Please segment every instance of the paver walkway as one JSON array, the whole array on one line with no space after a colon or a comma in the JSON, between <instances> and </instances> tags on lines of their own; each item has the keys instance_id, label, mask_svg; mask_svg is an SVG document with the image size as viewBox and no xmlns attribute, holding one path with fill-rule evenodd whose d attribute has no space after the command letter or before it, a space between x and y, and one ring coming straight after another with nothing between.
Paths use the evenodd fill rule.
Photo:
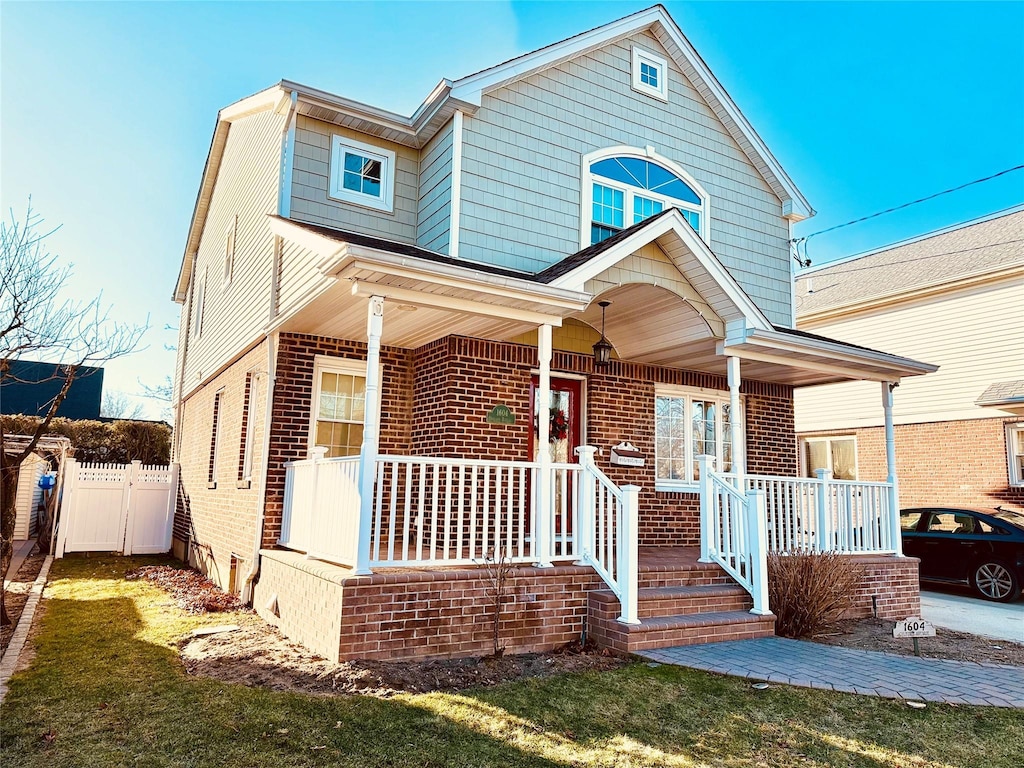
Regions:
<instances>
[{"instance_id":1,"label":"paver walkway","mask_svg":"<svg viewBox=\"0 0 1024 768\"><path fill-rule=\"evenodd\" d=\"M655 661L757 680L883 697L977 705L1024 708L1024 667L911 657L879 652L843 648L777 637L665 648L643 651L638 655Z\"/></svg>"}]
</instances>

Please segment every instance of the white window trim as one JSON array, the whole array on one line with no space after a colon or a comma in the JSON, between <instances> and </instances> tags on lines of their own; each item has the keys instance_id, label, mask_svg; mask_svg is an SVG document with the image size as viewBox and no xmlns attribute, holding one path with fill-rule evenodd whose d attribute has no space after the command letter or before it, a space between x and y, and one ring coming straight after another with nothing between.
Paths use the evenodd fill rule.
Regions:
<instances>
[{"instance_id":1,"label":"white window trim","mask_svg":"<svg viewBox=\"0 0 1024 768\"><path fill-rule=\"evenodd\" d=\"M1024 473L1020 472L1016 465L1014 452L1015 440L1015 435L1019 432L1024 432L1024 422L1018 422L1014 423L1007 423L1005 427L1006 437L1008 476L1008 481L1009 485L1016 487L1024 486Z\"/></svg>"},{"instance_id":2,"label":"white window trim","mask_svg":"<svg viewBox=\"0 0 1024 768\"><path fill-rule=\"evenodd\" d=\"M697 458L693 455L692 413L691 402L696 399L716 401L716 435L722 436L721 425L722 405L730 405L730 393L726 391L703 388L655 385L655 398L663 397L686 398L685 427L685 466L692 467ZM699 478L694 477L692 481L663 479L657 477L658 466L656 408L651 418L655 420L654 429L655 442L654 457L655 492L699 492ZM745 396L740 397L740 409L741 423L746 410ZM717 460L721 460L722 443L721 439L716 439ZM745 432L741 435L745 446L746 436Z\"/></svg>"},{"instance_id":3,"label":"white window trim","mask_svg":"<svg viewBox=\"0 0 1024 768\"><path fill-rule=\"evenodd\" d=\"M854 444L854 477L859 479L859 461L856 435L852 434L839 434L835 435L827 435L808 437L801 437L799 442L800 466L802 476L809 477L808 473L819 468L811 468L807 466L807 458L806 443L817 442L830 442L834 440L851 440ZM827 468L834 474L831 449L827 452L829 466Z\"/></svg>"},{"instance_id":4,"label":"white window trim","mask_svg":"<svg viewBox=\"0 0 1024 768\"><path fill-rule=\"evenodd\" d=\"M352 358L345 358L322 355L317 355L314 360L313 383L309 417L309 433L307 443L308 451L312 452L316 445L316 426L320 396L321 374L325 372L356 376L366 378L366 361ZM380 405L383 387L379 387L378 392L378 413ZM383 363L379 367L380 374L379 379L383 383Z\"/></svg>"},{"instance_id":5,"label":"white window trim","mask_svg":"<svg viewBox=\"0 0 1024 768\"><path fill-rule=\"evenodd\" d=\"M237 232L237 214L231 217L227 226L225 236L223 286L228 286L232 282L234 269Z\"/></svg>"},{"instance_id":6,"label":"white window trim","mask_svg":"<svg viewBox=\"0 0 1024 768\"><path fill-rule=\"evenodd\" d=\"M668 102L668 63L665 58L639 46L632 46L632 88L636 91L663 101ZM657 68L659 85L654 87L641 81L641 66L644 62Z\"/></svg>"},{"instance_id":7,"label":"white window trim","mask_svg":"<svg viewBox=\"0 0 1024 768\"><path fill-rule=\"evenodd\" d=\"M396 152L335 134L332 136L329 177L329 197L338 200L391 213L394 209L394 181L396 170ZM343 167L343 153L346 148L379 161L382 165L381 176L381 193L380 197L345 189L342 183Z\"/></svg>"},{"instance_id":8,"label":"white window trim","mask_svg":"<svg viewBox=\"0 0 1024 768\"><path fill-rule=\"evenodd\" d=\"M597 150L583 156L581 165L580 249L591 246L593 183L598 179L600 184L628 192L624 201L624 229L633 226L629 222L633 214L632 193L636 193L648 198L658 200L672 207L680 207L700 213L700 224L697 233L705 243L709 242L710 205L708 192L686 170L670 159L661 155L651 146L640 148L620 145ZM686 182L701 199L703 203L699 206L635 187L629 187L609 179L591 174L590 167L597 162L611 157L631 157L650 161L662 166Z\"/></svg>"},{"instance_id":9,"label":"white window trim","mask_svg":"<svg viewBox=\"0 0 1024 768\"><path fill-rule=\"evenodd\" d=\"M207 270L204 268L201 280L197 281L193 294L194 307L193 308L193 320L191 328L193 338L198 339L202 337L205 309L205 294L207 278Z\"/></svg>"}]
</instances>

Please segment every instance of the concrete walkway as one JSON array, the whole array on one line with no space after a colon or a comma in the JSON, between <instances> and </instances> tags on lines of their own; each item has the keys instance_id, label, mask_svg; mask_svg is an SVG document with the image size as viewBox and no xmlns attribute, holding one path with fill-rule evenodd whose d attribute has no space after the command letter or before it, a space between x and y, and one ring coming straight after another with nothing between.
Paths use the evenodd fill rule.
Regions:
<instances>
[{"instance_id":1,"label":"concrete walkway","mask_svg":"<svg viewBox=\"0 0 1024 768\"><path fill-rule=\"evenodd\" d=\"M650 660L757 680L890 698L1004 707L1024 708L1024 667L982 664L949 660L927 659L831 646L777 637L648 650L637 654Z\"/></svg>"},{"instance_id":2,"label":"concrete walkway","mask_svg":"<svg viewBox=\"0 0 1024 768\"><path fill-rule=\"evenodd\" d=\"M921 616L936 626L996 639L1024 644L1024 599L1019 599L1011 603L1000 603L988 601L972 596L968 592L958 593L951 589L947 591L921 591Z\"/></svg>"}]
</instances>

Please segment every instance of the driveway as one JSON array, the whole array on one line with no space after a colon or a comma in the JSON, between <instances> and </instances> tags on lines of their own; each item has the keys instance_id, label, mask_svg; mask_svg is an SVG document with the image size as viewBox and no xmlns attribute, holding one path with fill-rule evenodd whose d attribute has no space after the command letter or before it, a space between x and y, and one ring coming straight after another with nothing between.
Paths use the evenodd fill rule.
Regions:
<instances>
[{"instance_id":1,"label":"driveway","mask_svg":"<svg viewBox=\"0 0 1024 768\"><path fill-rule=\"evenodd\" d=\"M929 586L929 590L921 590L921 609L922 617L936 626L1002 640L1024 643L1024 600L1019 599L1011 603L997 603L970 596L971 592L965 588Z\"/></svg>"}]
</instances>

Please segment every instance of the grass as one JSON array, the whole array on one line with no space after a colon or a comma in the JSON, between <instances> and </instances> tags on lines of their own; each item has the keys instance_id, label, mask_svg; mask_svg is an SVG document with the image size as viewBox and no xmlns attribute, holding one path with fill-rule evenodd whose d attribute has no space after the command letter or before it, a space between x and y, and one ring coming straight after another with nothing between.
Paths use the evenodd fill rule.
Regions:
<instances>
[{"instance_id":1,"label":"grass","mask_svg":"<svg viewBox=\"0 0 1024 768\"><path fill-rule=\"evenodd\" d=\"M34 663L13 679L0 722L0 764L24 768L132 766L497 766L843 766L976 766L1016 768L1024 764L1024 715L1021 711L934 705L918 712L894 701L784 687L755 691L744 681L663 666L652 668L640 662L612 672L576 674L533 680L459 694L402 695L386 700L355 696L324 698L262 690L186 676L172 644L197 625L225 623L225 615L194 618L169 605L167 596L148 583L124 581L123 572L153 559L66 559L55 563Z\"/></svg>"}]
</instances>

